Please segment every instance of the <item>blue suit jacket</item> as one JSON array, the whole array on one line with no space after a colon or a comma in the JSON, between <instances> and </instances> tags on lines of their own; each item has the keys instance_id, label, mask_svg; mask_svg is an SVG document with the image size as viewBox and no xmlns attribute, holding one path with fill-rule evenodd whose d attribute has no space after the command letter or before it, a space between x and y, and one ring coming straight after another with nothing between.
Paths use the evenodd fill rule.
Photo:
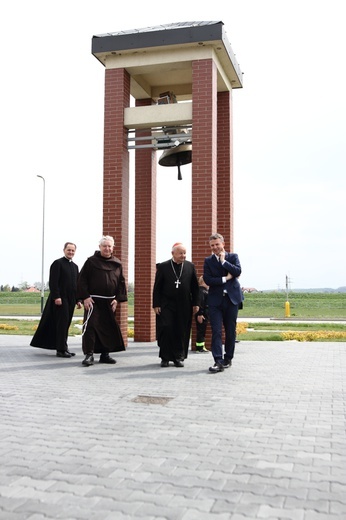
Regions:
<instances>
[{"instance_id":1,"label":"blue suit jacket","mask_svg":"<svg viewBox=\"0 0 346 520\"><path fill-rule=\"evenodd\" d=\"M226 291L232 303L238 306L243 300L243 295L238 278L241 273L241 268L238 255L233 253L226 253L224 265L220 263L214 254L204 259L204 272L203 276L205 283L209 286L208 305L220 305L222 302L223 292ZM227 275L228 272L234 277L225 283L222 282L222 277Z\"/></svg>"}]
</instances>

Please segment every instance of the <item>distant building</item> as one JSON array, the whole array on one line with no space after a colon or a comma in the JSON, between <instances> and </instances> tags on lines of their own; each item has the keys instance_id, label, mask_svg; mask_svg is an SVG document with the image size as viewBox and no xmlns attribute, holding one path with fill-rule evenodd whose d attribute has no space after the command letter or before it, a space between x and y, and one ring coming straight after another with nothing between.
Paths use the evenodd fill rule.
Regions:
<instances>
[{"instance_id":1,"label":"distant building","mask_svg":"<svg viewBox=\"0 0 346 520\"><path fill-rule=\"evenodd\" d=\"M35 287L30 287L23 292L38 293L41 292Z\"/></svg>"}]
</instances>

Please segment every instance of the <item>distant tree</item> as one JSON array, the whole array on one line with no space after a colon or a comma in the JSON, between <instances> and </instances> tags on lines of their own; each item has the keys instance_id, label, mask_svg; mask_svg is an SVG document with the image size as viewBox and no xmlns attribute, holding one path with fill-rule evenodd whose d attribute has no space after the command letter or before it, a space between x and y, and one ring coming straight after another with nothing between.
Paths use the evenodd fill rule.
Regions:
<instances>
[{"instance_id":1,"label":"distant tree","mask_svg":"<svg viewBox=\"0 0 346 520\"><path fill-rule=\"evenodd\" d=\"M20 288L13 286L12 287L11 291L14 292L19 292L20 290Z\"/></svg>"},{"instance_id":2,"label":"distant tree","mask_svg":"<svg viewBox=\"0 0 346 520\"><path fill-rule=\"evenodd\" d=\"M11 291L11 287L7 284L2 286L0 287L2 287L1 291L5 292L9 292Z\"/></svg>"},{"instance_id":3,"label":"distant tree","mask_svg":"<svg viewBox=\"0 0 346 520\"><path fill-rule=\"evenodd\" d=\"M134 291L134 284L135 283L132 282L128 283L128 291L129 293L133 293Z\"/></svg>"},{"instance_id":4,"label":"distant tree","mask_svg":"<svg viewBox=\"0 0 346 520\"><path fill-rule=\"evenodd\" d=\"M25 282L21 282L19 285L20 290L25 290L29 288L31 286L27 283L29 282L23 281Z\"/></svg>"}]
</instances>

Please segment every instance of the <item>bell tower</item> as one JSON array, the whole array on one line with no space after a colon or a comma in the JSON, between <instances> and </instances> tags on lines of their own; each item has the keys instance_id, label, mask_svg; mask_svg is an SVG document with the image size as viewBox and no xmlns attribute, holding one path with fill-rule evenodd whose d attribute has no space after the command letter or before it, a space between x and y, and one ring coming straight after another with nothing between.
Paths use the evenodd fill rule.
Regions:
<instances>
[{"instance_id":1,"label":"bell tower","mask_svg":"<svg viewBox=\"0 0 346 520\"><path fill-rule=\"evenodd\" d=\"M227 38L222 22L205 21L178 23L93 36L92 41L92 53L105 68L104 174L103 197L103 233L114 236L117 255L122 261L126 278L128 273L129 211L129 149L135 149L135 342L155 341L155 315L152 309L152 291L156 269L156 187L157 160L161 166L177 166L178 180L182 178L180 167L192 161L192 260L196 266L197 273L201 274L205 256L210 254L208 240L209 235L217 231L224 235L227 249L233 249L232 89L242 88L242 74ZM121 308L120 323L124 337L127 338L127 308L123 304ZM134 106L130 106L130 96L135 100Z\"/></svg>"}]
</instances>

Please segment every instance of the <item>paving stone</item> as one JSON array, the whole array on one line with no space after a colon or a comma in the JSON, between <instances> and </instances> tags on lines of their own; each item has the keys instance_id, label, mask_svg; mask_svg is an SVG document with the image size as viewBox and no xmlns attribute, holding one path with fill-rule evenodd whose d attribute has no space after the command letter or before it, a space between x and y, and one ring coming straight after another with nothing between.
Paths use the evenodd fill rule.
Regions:
<instances>
[{"instance_id":1,"label":"paving stone","mask_svg":"<svg viewBox=\"0 0 346 520\"><path fill-rule=\"evenodd\" d=\"M190 351L183 370L160 368L156 343L141 344L130 341L127 351L117 354L116 366L95 365L87 368L82 367L81 337L70 338L70 348L78 354L74 359L58 360L53 352L30 348L28 337L0 335L0 520L150 520L247 520L251 519L282 520L330 520L346 516L346 442L345 434L346 350L343 343L244 342L237 348L233 366L221 374L208 374L212 356L200 356Z\"/></svg>"}]
</instances>

